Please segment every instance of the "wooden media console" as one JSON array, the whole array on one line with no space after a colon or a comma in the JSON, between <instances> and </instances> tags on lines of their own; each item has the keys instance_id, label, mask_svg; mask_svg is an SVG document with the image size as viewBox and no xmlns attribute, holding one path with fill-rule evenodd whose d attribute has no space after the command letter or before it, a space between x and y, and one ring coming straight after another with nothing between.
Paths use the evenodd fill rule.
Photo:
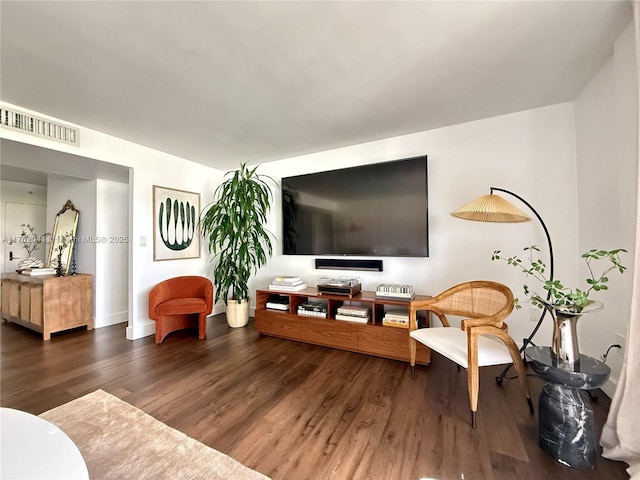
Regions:
<instances>
[{"instance_id":1,"label":"wooden media console","mask_svg":"<svg viewBox=\"0 0 640 480\"><path fill-rule=\"evenodd\" d=\"M386 309L396 308L409 310L412 303L428 299L427 295L416 295L413 300L407 301L376 297L375 292L363 291L351 297L317 292L314 287L294 292L282 292L271 290L256 290L255 327L259 333L298 341L378 356L391 359L409 362L409 329L393 326L381 325ZM356 304L369 306L371 311L369 320L365 323L336 320L336 311L344 304ZM326 303L326 318L297 315L298 306L307 301L321 301ZM288 306L286 310L270 309L265 306L274 295L288 298ZM430 364L430 350L422 345L418 345L416 363L426 365Z\"/></svg>"}]
</instances>

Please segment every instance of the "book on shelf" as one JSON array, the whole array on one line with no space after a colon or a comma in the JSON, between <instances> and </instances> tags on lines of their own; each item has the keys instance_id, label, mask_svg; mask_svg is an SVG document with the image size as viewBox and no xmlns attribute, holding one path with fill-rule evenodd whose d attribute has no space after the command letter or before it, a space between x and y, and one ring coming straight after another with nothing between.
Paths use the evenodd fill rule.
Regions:
<instances>
[{"instance_id":1,"label":"book on shelf","mask_svg":"<svg viewBox=\"0 0 640 480\"><path fill-rule=\"evenodd\" d=\"M335 316L335 320L346 321L361 323L366 323L370 320L370 316L357 316L341 314L337 313Z\"/></svg>"},{"instance_id":2,"label":"book on shelf","mask_svg":"<svg viewBox=\"0 0 640 480\"><path fill-rule=\"evenodd\" d=\"M305 316L321 318L326 318L327 315L325 310L324 312L318 311L310 311L303 309L298 308L298 312L297 312L299 316Z\"/></svg>"},{"instance_id":3,"label":"book on shelf","mask_svg":"<svg viewBox=\"0 0 640 480\"><path fill-rule=\"evenodd\" d=\"M415 298L415 294L411 293L412 294L401 295L397 294L383 293L376 292L376 297L378 298L390 300L405 301L410 301L414 299Z\"/></svg>"},{"instance_id":4,"label":"book on shelf","mask_svg":"<svg viewBox=\"0 0 640 480\"><path fill-rule=\"evenodd\" d=\"M409 329L409 324L407 320L407 322L390 319L384 318L382 322L383 327L384 326L388 326Z\"/></svg>"},{"instance_id":5,"label":"book on shelf","mask_svg":"<svg viewBox=\"0 0 640 480\"><path fill-rule=\"evenodd\" d=\"M321 312L326 312L327 310L327 304L323 302L313 301L302 302L298 307L298 310L303 310Z\"/></svg>"},{"instance_id":6,"label":"book on shelf","mask_svg":"<svg viewBox=\"0 0 640 480\"><path fill-rule=\"evenodd\" d=\"M23 270L22 269L22 273L26 275L36 276L39 275L49 275L57 273L55 268L28 268Z\"/></svg>"},{"instance_id":7,"label":"book on shelf","mask_svg":"<svg viewBox=\"0 0 640 480\"><path fill-rule=\"evenodd\" d=\"M275 276L273 282L284 282L293 283L302 282L302 278L297 276Z\"/></svg>"},{"instance_id":8,"label":"book on shelf","mask_svg":"<svg viewBox=\"0 0 640 480\"><path fill-rule=\"evenodd\" d=\"M406 284L381 284L376 287L376 292L386 293L390 293L405 294L413 292L413 286Z\"/></svg>"},{"instance_id":9,"label":"book on shelf","mask_svg":"<svg viewBox=\"0 0 640 480\"><path fill-rule=\"evenodd\" d=\"M277 277L273 277L273 281L271 283L275 285L297 285L303 282L302 278L285 275L284 275Z\"/></svg>"},{"instance_id":10,"label":"book on shelf","mask_svg":"<svg viewBox=\"0 0 640 480\"><path fill-rule=\"evenodd\" d=\"M354 305L342 305L337 309L337 313L340 314L355 316L363 317L367 316L368 317L370 313L370 307L366 306Z\"/></svg>"},{"instance_id":11,"label":"book on shelf","mask_svg":"<svg viewBox=\"0 0 640 480\"><path fill-rule=\"evenodd\" d=\"M284 311L288 311L289 309L289 304L285 304L273 302L267 302L264 306L268 309L272 309Z\"/></svg>"},{"instance_id":12,"label":"book on shelf","mask_svg":"<svg viewBox=\"0 0 640 480\"><path fill-rule=\"evenodd\" d=\"M284 291L291 292L303 290L307 288L307 284L306 283L302 283L297 285L292 286L284 285L278 285L270 284L269 286L269 290L278 291Z\"/></svg>"},{"instance_id":13,"label":"book on shelf","mask_svg":"<svg viewBox=\"0 0 640 480\"><path fill-rule=\"evenodd\" d=\"M408 319L409 317L409 311L405 309L399 308L390 308L385 311L385 316L403 319Z\"/></svg>"},{"instance_id":14,"label":"book on shelf","mask_svg":"<svg viewBox=\"0 0 640 480\"><path fill-rule=\"evenodd\" d=\"M302 279L298 279L296 280L289 281L273 280L271 283L271 285L292 286L296 286L305 283Z\"/></svg>"},{"instance_id":15,"label":"book on shelf","mask_svg":"<svg viewBox=\"0 0 640 480\"><path fill-rule=\"evenodd\" d=\"M400 284L379 284L376 289L376 297L386 298L393 300L412 300L415 296L414 290L412 285Z\"/></svg>"},{"instance_id":16,"label":"book on shelf","mask_svg":"<svg viewBox=\"0 0 640 480\"><path fill-rule=\"evenodd\" d=\"M386 313L383 318L391 320L402 321L408 322L409 320L409 314L407 314Z\"/></svg>"}]
</instances>

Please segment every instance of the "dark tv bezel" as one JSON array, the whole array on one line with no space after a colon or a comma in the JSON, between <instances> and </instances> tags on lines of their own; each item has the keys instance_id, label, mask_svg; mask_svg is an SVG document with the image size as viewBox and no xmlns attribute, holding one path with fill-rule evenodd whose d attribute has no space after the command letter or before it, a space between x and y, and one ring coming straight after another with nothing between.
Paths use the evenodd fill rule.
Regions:
<instances>
[{"instance_id":1,"label":"dark tv bezel","mask_svg":"<svg viewBox=\"0 0 640 480\"><path fill-rule=\"evenodd\" d=\"M407 161L422 159L425 165L424 171L425 177L425 195L424 199L425 203L426 231L425 230L426 254L382 254L378 253L372 254L344 253L328 253L324 254L320 253L284 253L285 245L283 239L282 246L282 254L289 256L333 257L343 258L348 257L374 257L397 258L428 258L430 255L430 247L429 242L430 238L429 219L429 184L428 157L426 154L406 158L388 161L329 170L325 170L321 171L298 175L294 175L281 178L281 202L283 201L285 181L292 178L310 177L319 174L341 172L345 175L349 172L361 171L370 167L374 167L383 164L388 164L401 163ZM282 238L284 239L285 232L284 211L281 209L281 217L282 223L281 230Z\"/></svg>"}]
</instances>

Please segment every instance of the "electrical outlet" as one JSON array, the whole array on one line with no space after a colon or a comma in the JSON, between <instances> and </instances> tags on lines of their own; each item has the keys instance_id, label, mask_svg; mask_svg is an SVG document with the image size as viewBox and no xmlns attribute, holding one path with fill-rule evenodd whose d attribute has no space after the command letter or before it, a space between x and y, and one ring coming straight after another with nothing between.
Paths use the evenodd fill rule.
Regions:
<instances>
[{"instance_id":1,"label":"electrical outlet","mask_svg":"<svg viewBox=\"0 0 640 480\"><path fill-rule=\"evenodd\" d=\"M624 335L620 333L616 333L616 339L618 344L623 348L625 347L625 337Z\"/></svg>"},{"instance_id":2,"label":"electrical outlet","mask_svg":"<svg viewBox=\"0 0 640 480\"><path fill-rule=\"evenodd\" d=\"M533 305L529 305L529 320L533 322L537 322L539 319L542 313L541 309Z\"/></svg>"}]
</instances>

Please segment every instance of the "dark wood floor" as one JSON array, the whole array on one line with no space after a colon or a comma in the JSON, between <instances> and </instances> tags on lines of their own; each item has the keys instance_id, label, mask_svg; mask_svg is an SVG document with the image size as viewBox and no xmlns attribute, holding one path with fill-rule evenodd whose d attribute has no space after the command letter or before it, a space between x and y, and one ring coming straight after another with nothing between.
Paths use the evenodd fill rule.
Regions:
<instances>
[{"instance_id":1,"label":"dark wood floor","mask_svg":"<svg viewBox=\"0 0 640 480\"><path fill-rule=\"evenodd\" d=\"M499 387L494 380L501 368L482 368L477 430L470 427L465 370L458 372L452 363L435 354L430 367L419 367L413 380L405 363L257 335L253 327L228 329L223 315L209 319L207 340L199 341L193 331L172 333L162 345L155 345L153 336L131 342L125 339L124 325L56 334L46 343L38 335L13 324L1 324L1 405L37 414L100 388L129 402L163 422L275 479L436 479L440 480L479 479L628 479L624 464L598 457L595 471L570 470L549 457L537 446L537 416L531 416L517 380L507 380ZM599 435L609 407L609 399L602 392L594 405ZM529 376L535 404L543 382L535 376Z\"/></svg>"}]
</instances>

